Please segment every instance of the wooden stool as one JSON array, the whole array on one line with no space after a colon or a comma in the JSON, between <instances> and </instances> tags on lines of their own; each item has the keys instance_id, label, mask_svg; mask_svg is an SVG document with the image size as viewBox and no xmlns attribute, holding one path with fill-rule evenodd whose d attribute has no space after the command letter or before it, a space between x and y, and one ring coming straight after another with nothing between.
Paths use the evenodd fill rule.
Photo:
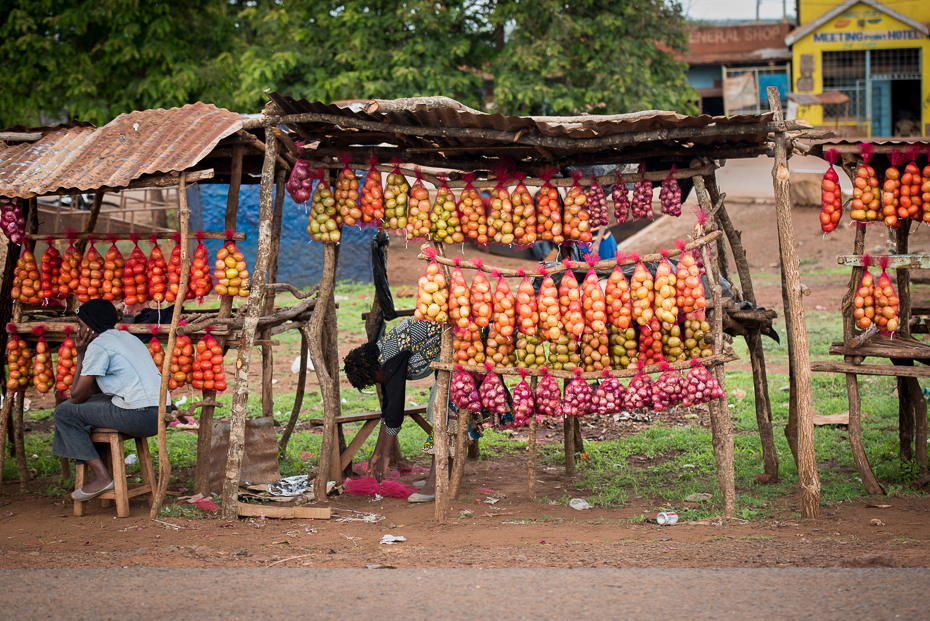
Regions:
<instances>
[{"instance_id":1,"label":"wooden stool","mask_svg":"<svg viewBox=\"0 0 930 621\"><path fill-rule=\"evenodd\" d=\"M102 502L102 507L110 507L115 500L117 511L117 516L121 518L130 517L129 498L148 493L150 507L154 502L153 488L156 484L147 439L130 436L113 429L99 428L91 431L91 442L104 443L108 445L100 457L114 480L114 489L97 496ZM125 470L124 442L130 439L135 440L137 454L141 469L142 484L127 484ZM75 490L83 488L87 465L77 465L75 472ZM84 515L86 501L74 501L74 515L79 517Z\"/></svg>"}]
</instances>

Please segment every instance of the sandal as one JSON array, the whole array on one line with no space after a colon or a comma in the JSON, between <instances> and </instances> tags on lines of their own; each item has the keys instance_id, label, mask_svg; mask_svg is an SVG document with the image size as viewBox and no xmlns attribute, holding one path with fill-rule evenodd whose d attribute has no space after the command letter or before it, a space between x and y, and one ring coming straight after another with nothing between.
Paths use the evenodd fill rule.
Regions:
<instances>
[{"instance_id":1,"label":"sandal","mask_svg":"<svg viewBox=\"0 0 930 621\"><path fill-rule=\"evenodd\" d=\"M415 493L407 498L409 503L424 503L431 502L435 500L435 495L428 495L419 493Z\"/></svg>"},{"instance_id":2,"label":"sandal","mask_svg":"<svg viewBox=\"0 0 930 621\"><path fill-rule=\"evenodd\" d=\"M87 493L83 491L83 488L76 490L70 495L75 501L88 501L106 492L115 490L115 482L111 481L109 484L99 491L92 493Z\"/></svg>"}]
</instances>

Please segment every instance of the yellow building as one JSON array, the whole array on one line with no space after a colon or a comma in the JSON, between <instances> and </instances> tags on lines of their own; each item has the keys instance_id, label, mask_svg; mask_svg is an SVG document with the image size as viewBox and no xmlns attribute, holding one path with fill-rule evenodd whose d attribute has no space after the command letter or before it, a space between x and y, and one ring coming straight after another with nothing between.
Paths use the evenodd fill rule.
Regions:
<instances>
[{"instance_id":1,"label":"yellow building","mask_svg":"<svg viewBox=\"0 0 930 621\"><path fill-rule=\"evenodd\" d=\"M930 64L926 61L930 48L930 0L887 0L883 3L873 0L799 0L799 27L784 40L792 49L792 89L805 101L804 95L816 95L829 91L840 91L850 98L849 104L799 105L797 116L819 126L858 126L862 133L869 136L930 135Z\"/></svg>"}]
</instances>

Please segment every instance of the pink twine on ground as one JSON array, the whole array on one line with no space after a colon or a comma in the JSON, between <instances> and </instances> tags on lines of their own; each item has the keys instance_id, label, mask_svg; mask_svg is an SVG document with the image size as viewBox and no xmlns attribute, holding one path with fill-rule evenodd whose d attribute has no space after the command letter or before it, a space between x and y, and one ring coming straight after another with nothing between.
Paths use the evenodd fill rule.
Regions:
<instances>
[{"instance_id":1,"label":"pink twine on ground","mask_svg":"<svg viewBox=\"0 0 930 621\"><path fill-rule=\"evenodd\" d=\"M376 494L388 498L392 498L405 499L417 491L416 489L394 480L386 480L380 484L372 477L357 479L347 479L345 482L345 490L348 495L359 496L373 496Z\"/></svg>"}]
</instances>

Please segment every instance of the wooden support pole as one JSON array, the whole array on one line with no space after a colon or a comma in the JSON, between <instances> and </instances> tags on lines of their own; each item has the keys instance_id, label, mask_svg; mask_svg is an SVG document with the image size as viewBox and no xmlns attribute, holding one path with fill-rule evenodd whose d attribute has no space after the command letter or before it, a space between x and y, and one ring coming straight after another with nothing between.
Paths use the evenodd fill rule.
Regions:
<instances>
[{"instance_id":1,"label":"wooden support pole","mask_svg":"<svg viewBox=\"0 0 930 621\"><path fill-rule=\"evenodd\" d=\"M575 443L574 434L575 428L571 418L563 415L563 445L565 472L566 476L573 476L575 473ZM571 380L563 379L562 394L564 395L566 387Z\"/></svg>"},{"instance_id":2,"label":"wooden support pole","mask_svg":"<svg viewBox=\"0 0 930 621\"><path fill-rule=\"evenodd\" d=\"M915 423L913 397L911 393L911 381L904 377L897 377L896 382L898 393L899 419L899 458L906 463L912 459L912 444L914 439ZM898 332L903 336L910 336L911 299L910 294L910 272L908 268L903 267L896 269L896 281L899 300L899 325ZM904 219L895 233L896 237L896 254L905 256L908 252L908 239L911 226L911 219ZM913 360L892 360L894 365L913 366ZM917 398L925 403L918 384Z\"/></svg>"},{"instance_id":3,"label":"wooden support pole","mask_svg":"<svg viewBox=\"0 0 930 621\"><path fill-rule=\"evenodd\" d=\"M242 458L244 451L244 441L249 391L248 381L250 361L257 328L268 270L272 241L273 190L275 179L276 141L271 127L265 127L266 146L259 197L258 249L239 346L235 372L235 385L230 415L231 420L226 472L223 486L221 511L224 519L231 520L237 518L238 496Z\"/></svg>"},{"instance_id":4,"label":"wooden support pole","mask_svg":"<svg viewBox=\"0 0 930 621\"><path fill-rule=\"evenodd\" d=\"M31 477L29 472L28 465L26 458L24 432L24 391L17 391L14 396L10 397L13 401L14 427L13 426L15 451L20 481L20 490L24 492L28 490L28 483Z\"/></svg>"},{"instance_id":5,"label":"wooden support pole","mask_svg":"<svg viewBox=\"0 0 930 621\"><path fill-rule=\"evenodd\" d=\"M199 422L197 457L195 475L194 493L208 496L210 489L210 456L212 445L213 424L215 408L211 406L206 406L201 411ZM228 190L224 226L227 231L234 231L236 227L242 171L242 160L245 147L237 144L233 147L232 164L232 173ZM233 297L222 297L217 317L220 322L231 318L232 312ZM227 335L220 334L214 336L219 346L225 348L227 341ZM203 398L207 399L212 393L202 392Z\"/></svg>"},{"instance_id":6,"label":"wooden support pole","mask_svg":"<svg viewBox=\"0 0 930 621\"><path fill-rule=\"evenodd\" d=\"M849 416L848 433L851 449L856 467L866 491L871 495L884 495L885 491L876 479L869 462L862 439L861 420L861 403L858 385L858 379L856 373L846 373L849 409ZM844 357L846 362L850 362L850 357Z\"/></svg>"},{"instance_id":7,"label":"wooden support pole","mask_svg":"<svg viewBox=\"0 0 930 621\"><path fill-rule=\"evenodd\" d=\"M14 427L12 423L12 415L14 400L11 396L6 396L0 409L0 482L2 482L3 471L7 452L7 438ZM12 446L15 455L15 437L14 435Z\"/></svg>"},{"instance_id":8,"label":"wooden support pole","mask_svg":"<svg viewBox=\"0 0 930 621\"><path fill-rule=\"evenodd\" d=\"M776 134L776 155L772 173L773 177L778 233L781 247L781 263L786 282L787 302L784 314L791 319L788 337L795 345L794 358L796 375L798 412L798 467L802 518L819 518L820 484L815 455L811 372L807 329L802 297L798 258L796 250L789 192L790 176L787 159L788 141L787 137L783 131ZM778 89L774 87L767 87L768 97L777 122L783 123L783 117Z\"/></svg>"},{"instance_id":9,"label":"wooden support pole","mask_svg":"<svg viewBox=\"0 0 930 621\"><path fill-rule=\"evenodd\" d=\"M444 521L448 516L448 511L451 505L448 470L448 444L447 423L450 375L449 371L440 370L437 375L437 394L434 402L433 439L436 475L435 492L435 519ZM445 361L450 361L452 356L452 332L449 328L442 330L440 360ZM442 267L448 283L449 281L448 267Z\"/></svg>"},{"instance_id":10,"label":"wooden support pole","mask_svg":"<svg viewBox=\"0 0 930 621\"><path fill-rule=\"evenodd\" d=\"M162 375L159 393L158 426L158 461L159 467L157 487L153 492L154 501L151 507L150 516L153 520L159 514L171 475L171 467L168 455L166 429L167 424L166 417L170 409L167 403L171 356L166 354L161 371ZM190 261L188 255L188 233L189 211L187 203L185 173L181 172L179 179L179 202L181 269L179 291L186 291L190 274ZM178 303L174 305L167 346L164 352L172 352L177 342L177 330L182 312L182 304Z\"/></svg>"},{"instance_id":11,"label":"wooden support pole","mask_svg":"<svg viewBox=\"0 0 930 621\"><path fill-rule=\"evenodd\" d=\"M321 393L324 413L323 435L322 439L316 479L314 483L314 498L318 503L327 501L326 488L333 466L338 467L338 460L334 460L333 454L336 449L336 425L335 418L341 411L341 406L324 358L324 346L322 336L329 299L334 299L335 282L338 259L338 246L334 244L324 244L324 261L317 303L308 325L308 349L310 358L313 363Z\"/></svg>"},{"instance_id":12,"label":"wooden support pole","mask_svg":"<svg viewBox=\"0 0 930 621\"><path fill-rule=\"evenodd\" d=\"M527 490L527 499L531 501L536 501L536 483L537 447L536 443L537 431L537 422L535 412L530 417L529 423L528 438L528 450L527 469L528 473ZM534 376L530 380L531 390L535 396L538 378Z\"/></svg>"},{"instance_id":13,"label":"wooden support pole","mask_svg":"<svg viewBox=\"0 0 930 621\"><path fill-rule=\"evenodd\" d=\"M286 453L288 444L298 418L301 409L305 391L307 374L307 363L309 358L308 347L308 328L306 324L299 329L301 339L300 362L300 369L298 373L298 378L294 402L290 416L286 427L279 442L279 454L283 457Z\"/></svg>"},{"instance_id":14,"label":"wooden support pole","mask_svg":"<svg viewBox=\"0 0 930 621\"><path fill-rule=\"evenodd\" d=\"M466 441L468 434L469 419L471 418L471 412L460 408L458 411L458 418L454 460L449 495L450 502L454 502L459 493L462 479L464 474L464 466L467 459L467 450Z\"/></svg>"},{"instance_id":15,"label":"wooden support pole","mask_svg":"<svg viewBox=\"0 0 930 621\"><path fill-rule=\"evenodd\" d=\"M284 196L285 192L285 170L278 170L276 177L274 204L272 219L272 239L277 241L272 244L271 255L269 259L268 282L276 282L278 271L279 244L281 232ZM273 348L270 342L270 326L263 329L261 333L262 347L262 411L263 417L272 417L274 412L273 369ZM262 316L270 315L274 311L276 294L274 288L266 288L264 292L264 301Z\"/></svg>"}]
</instances>

